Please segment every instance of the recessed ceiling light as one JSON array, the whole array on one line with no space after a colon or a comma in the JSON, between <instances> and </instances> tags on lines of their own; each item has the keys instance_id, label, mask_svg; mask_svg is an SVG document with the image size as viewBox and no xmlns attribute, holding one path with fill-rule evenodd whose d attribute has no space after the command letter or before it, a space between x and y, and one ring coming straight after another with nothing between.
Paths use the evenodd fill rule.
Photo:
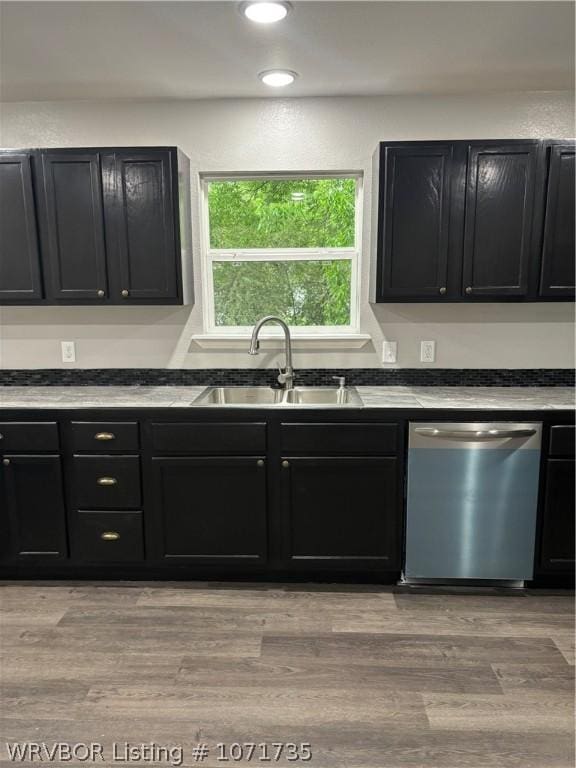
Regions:
<instances>
[{"instance_id":1,"label":"recessed ceiling light","mask_svg":"<svg viewBox=\"0 0 576 768\"><path fill-rule=\"evenodd\" d=\"M246 2L242 4L241 11L249 20L263 24L275 23L285 18L290 10L290 3L281 1L266 1L258 0L254 2Z\"/></svg>"},{"instance_id":2,"label":"recessed ceiling light","mask_svg":"<svg viewBox=\"0 0 576 768\"><path fill-rule=\"evenodd\" d=\"M296 72L289 70L283 70L278 69L274 70L269 70L259 73L259 77L262 82L271 87L283 87L292 84L298 76Z\"/></svg>"}]
</instances>

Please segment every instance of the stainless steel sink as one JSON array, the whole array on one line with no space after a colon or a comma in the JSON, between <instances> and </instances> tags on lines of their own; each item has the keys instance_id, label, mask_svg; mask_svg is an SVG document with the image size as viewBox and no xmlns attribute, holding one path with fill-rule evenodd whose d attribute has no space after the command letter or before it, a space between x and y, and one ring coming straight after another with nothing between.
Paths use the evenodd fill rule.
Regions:
<instances>
[{"instance_id":1,"label":"stainless steel sink","mask_svg":"<svg viewBox=\"0 0 576 768\"><path fill-rule=\"evenodd\" d=\"M192 403L197 406L273 407L362 407L363 403L355 388L319 387L296 387L290 390L276 389L269 387L253 387L209 387L200 394Z\"/></svg>"},{"instance_id":2,"label":"stainless steel sink","mask_svg":"<svg viewBox=\"0 0 576 768\"><path fill-rule=\"evenodd\" d=\"M257 406L264 405L273 405L281 403L284 391L280 389L274 389L270 387L260 387L239 386L235 387L209 387L205 390L193 401L195 405Z\"/></svg>"},{"instance_id":3,"label":"stainless steel sink","mask_svg":"<svg viewBox=\"0 0 576 768\"><path fill-rule=\"evenodd\" d=\"M362 407L363 403L355 388L319 387L298 387L285 391L285 403L291 405L298 405L325 406L329 405Z\"/></svg>"}]
</instances>

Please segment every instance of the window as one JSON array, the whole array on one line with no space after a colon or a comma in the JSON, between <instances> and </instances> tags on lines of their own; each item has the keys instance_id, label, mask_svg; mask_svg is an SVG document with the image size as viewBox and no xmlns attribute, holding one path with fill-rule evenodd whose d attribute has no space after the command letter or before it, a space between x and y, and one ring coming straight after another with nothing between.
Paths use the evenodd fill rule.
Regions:
<instances>
[{"instance_id":1,"label":"window","mask_svg":"<svg viewBox=\"0 0 576 768\"><path fill-rule=\"evenodd\" d=\"M205 177L202 182L205 232L205 323L207 332L217 334L240 334L249 332L258 319L269 314L277 315L287 322L295 335L316 334L342 334L356 331L358 324L358 269L361 178L356 175L299 175L288 176Z\"/></svg>"}]
</instances>

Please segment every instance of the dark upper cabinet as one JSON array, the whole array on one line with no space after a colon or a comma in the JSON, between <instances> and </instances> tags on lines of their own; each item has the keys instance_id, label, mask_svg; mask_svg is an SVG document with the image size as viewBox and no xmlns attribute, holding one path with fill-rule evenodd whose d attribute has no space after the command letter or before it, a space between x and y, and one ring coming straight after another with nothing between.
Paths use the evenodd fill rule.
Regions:
<instances>
[{"instance_id":1,"label":"dark upper cabinet","mask_svg":"<svg viewBox=\"0 0 576 768\"><path fill-rule=\"evenodd\" d=\"M153 457L152 462L152 492L156 530L149 532L149 552L152 559L212 563L241 563L249 565L265 561L267 552L266 463L263 457Z\"/></svg>"},{"instance_id":2,"label":"dark upper cabinet","mask_svg":"<svg viewBox=\"0 0 576 768\"><path fill-rule=\"evenodd\" d=\"M552 143L547 150L548 174L546 193L544 227L540 284L540 296L549 298L559 296L574 297L575 280L575 142L570 142Z\"/></svg>"},{"instance_id":3,"label":"dark upper cabinet","mask_svg":"<svg viewBox=\"0 0 576 768\"><path fill-rule=\"evenodd\" d=\"M7 519L2 520L2 526L7 525L7 555L18 559L27 558L62 558L67 556L66 518L60 457L56 455L5 455L2 464L2 482L4 502L3 506L7 512Z\"/></svg>"},{"instance_id":4,"label":"dark upper cabinet","mask_svg":"<svg viewBox=\"0 0 576 768\"><path fill-rule=\"evenodd\" d=\"M536 175L539 147L539 141L515 141L503 144L472 142L469 146L467 167L463 264L463 291L469 297L527 296L531 261L533 253L533 225Z\"/></svg>"},{"instance_id":5,"label":"dark upper cabinet","mask_svg":"<svg viewBox=\"0 0 576 768\"><path fill-rule=\"evenodd\" d=\"M187 304L193 302L190 218L190 175L188 158L176 148L142 148L83 149L0 151L0 191L2 206L0 217L0 302L39 304Z\"/></svg>"},{"instance_id":6,"label":"dark upper cabinet","mask_svg":"<svg viewBox=\"0 0 576 768\"><path fill-rule=\"evenodd\" d=\"M110 244L113 290L125 303L166 302L178 302L181 292L181 250L178 203L178 159L175 152L147 150L143 152L135 151L119 151L106 161L106 169L111 175L109 206L107 210L111 227L109 240Z\"/></svg>"},{"instance_id":7,"label":"dark upper cabinet","mask_svg":"<svg viewBox=\"0 0 576 768\"><path fill-rule=\"evenodd\" d=\"M553 458L546 461L544 481L545 485L542 519L541 544L539 566L539 571L553 573L557 572L574 573L575 561L575 462L573 458Z\"/></svg>"},{"instance_id":8,"label":"dark upper cabinet","mask_svg":"<svg viewBox=\"0 0 576 768\"><path fill-rule=\"evenodd\" d=\"M40 264L40 256L32 175L32 153L7 152L0 155L0 300L15 301L28 301L42 298L42 290Z\"/></svg>"},{"instance_id":9,"label":"dark upper cabinet","mask_svg":"<svg viewBox=\"0 0 576 768\"><path fill-rule=\"evenodd\" d=\"M48 152L42 154L43 218L46 234L46 256L49 275L46 294L55 301L75 301L85 299L105 299L108 293L103 201L100 154L96 152L81 151L64 153Z\"/></svg>"},{"instance_id":10,"label":"dark upper cabinet","mask_svg":"<svg viewBox=\"0 0 576 768\"><path fill-rule=\"evenodd\" d=\"M377 292L379 297L411 297L442 296L447 293L451 179L454 148L451 143L415 143L408 145L383 145L380 152L381 182L379 207Z\"/></svg>"},{"instance_id":11,"label":"dark upper cabinet","mask_svg":"<svg viewBox=\"0 0 576 768\"><path fill-rule=\"evenodd\" d=\"M574 295L574 142L530 140L474 141L395 142L381 144L374 155L374 179L378 186L373 198L375 231L373 240L370 300L374 302L445 302L566 300Z\"/></svg>"},{"instance_id":12,"label":"dark upper cabinet","mask_svg":"<svg viewBox=\"0 0 576 768\"><path fill-rule=\"evenodd\" d=\"M296 569L319 568L393 570L400 567L400 550L398 474L398 460L393 457L285 457L281 467L281 493L285 551L283 555L286 565Z\"/></svg>"}]
</instances>

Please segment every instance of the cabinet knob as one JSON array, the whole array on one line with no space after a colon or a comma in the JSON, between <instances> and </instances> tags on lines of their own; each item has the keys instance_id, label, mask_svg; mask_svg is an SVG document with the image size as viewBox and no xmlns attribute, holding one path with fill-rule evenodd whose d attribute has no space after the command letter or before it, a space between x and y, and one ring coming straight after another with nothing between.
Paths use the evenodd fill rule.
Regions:
<instances>
[{"instance_id":1,"label":"cabinet knob","mask_svg":"<svg viewBox=\"0 0 576 768\"><path fill-rule=\"evenodd\" d=\"M110 441L115 439L115 434L110 432L99 432L94 435L94 439L98 441Z\"/></svg>"},{"instance_id":2,"label":"cabinet knob","mask_svg":"<svg viewBox=\"0 0 576 768\"><path fill-rule=\"evenodd\" d=\"M97 484L101 486L113 486L117 484L117 479L113 477L108 477L104 476L97 479Z\"/></svg>"},{"instance_id":3,"label":"cabinet knob","mask_svg":"<svg viewBox=\"0 0 576 768\"><path fill-rule=\"evenodd\" d=\"M112 531L106 531L101 534L100 538L105 541L116 541L120 539L120 535L118 532Z\"/></svg>"},{"instance_id":4,"label":"cabinet knob","mask_svg":"<svg viewBox=\"0 0 576 768\"><path fill-rule=\"evenodd\" d=\"M99 298L103 298L105 295L105 291L101 289L97 291L97 295Z\"/></svg>"},{"instance_id":5,"label":"cabinet knob","mask_svg":"<svg viewBox=\"0 0 576 768\"><path fill-rule=\"evenodd\" d=\"M4 438L4 436L1 432L0 434L0 440L3 440Z\"/></svg>"},{"instance_id":6,"label":"cabinet knob","mask_svg":"<svg viewBox=\"0 0 576 768\"><path fill-rule=\"evenodd\" d=\"M290 464L289 461L285 460L283 461L282 462L282 467L285 468L289 468Z\"/></svg>"},{"instance_id":7,"label":"cabinet knob","mask_svg":"<svg viewBox=\"0 0 576 768\"><path fill-rule=\"evenodd\" d=\"M472 287L469 286L465 288L465 293L469 295L472 293Z\"/></svg>"},{"instance_id":8,"label":"cabinet knob","mask_svg":"<svg viewBox=\"0 0 576 768\"><path fill-rule=\"evenodd\" d=\"M129 291L126 289L125 289L121 291L121 296L125 298L129 296Z\"/></svg>"},{"instance_id":9,"label":"cabinet knob","mask_svg":"<svg viewBox=\"0 0 576 768\"><path fill-rule=\"evenodd\" d=\"M264 462L265 463L263 459L258 459L256 463L258 464L256 465L260 467L264 466Z\"/></svg>"},{"instance_id":10,"label":"cabinet knob","mask_svg":"<svg viewBox=\"0 0 576 768\"><path fill-rule=\"evenodd\" d=\"M442 286L444 287L440 287L439 292L441 295L445 295L447 290L446 287Z\"/></svg>"},{"instance_id":11,"label":"cabinet knob","mask_svg":"<svg viewBox=\"0 0 576 768\"><path fill-rule=\"evenodd\" d=\"M10 459L6 458L3 459L3 464L7 466L10 465Z\"/></svg>"}]
</instances>

